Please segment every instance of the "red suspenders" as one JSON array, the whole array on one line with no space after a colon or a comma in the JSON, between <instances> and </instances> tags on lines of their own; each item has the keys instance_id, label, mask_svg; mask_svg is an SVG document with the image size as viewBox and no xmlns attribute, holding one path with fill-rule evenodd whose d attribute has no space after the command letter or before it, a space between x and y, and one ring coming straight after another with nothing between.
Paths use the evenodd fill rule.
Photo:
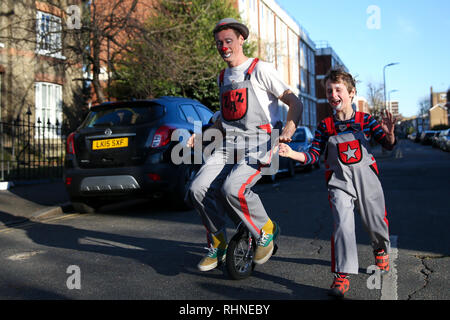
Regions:
<instances>
[{"instance_id":1,"label":"red suspenders","mask_svg":"<svg viewBox=\"0 0 450 320\"><path fill-rule=\"evenodd\" d=\"M326 128L326 133L330 136L336 135L337 133L334 122L334 120L333 116L331 116L324 119L324 120ZM363 131L364 123L364 113L362 112L357 112L359 111L355 112L355 123L360 125L361 131Z\"/></svg>"},{"instance_id":2,"label":"red suspenders","mask_svg":"<svg viewBox=\"0 0 450 320\"><path fill-rule=\"evenodd\" d=\"M333 115L324 119L326 129L326 133L330 136L336 135L337 134L336 129L334 123Z\"/></svg>"},{"instance_id":3,"label":"red suspenders","mask_svg":"<svg viewBox=\"0 0 450 320\"><path fill-rule=\"evenodd\" d=\"M362 112L357 112L359 111L355 112L355 123L356 123L360 124L361 130L362 131L363 131L364 125L364 113Z\"/></svg>"},{"instance_id":4,"label":"red suspenders","mask_svg":"<svg viewBox=\"0 0 450 320\"><path fill-rule=\"evenodd\" d=\"M254 58L254 59L251 64L246 74L245 79L245 80L249 80L251 76L251 74L254 70L255 67L259 60L258 58ZM225 70L224 68L223 70L221 70L219 77L219 86L221 86L223 85Z\"/></svg>"}]
</instances>

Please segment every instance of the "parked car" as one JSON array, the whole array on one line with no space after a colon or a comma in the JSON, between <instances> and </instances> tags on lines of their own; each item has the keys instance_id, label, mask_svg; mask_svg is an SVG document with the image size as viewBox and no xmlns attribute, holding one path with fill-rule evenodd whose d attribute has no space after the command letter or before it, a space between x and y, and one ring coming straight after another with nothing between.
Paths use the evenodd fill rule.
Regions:
<instances>
[{"instance_id":1,"label":"parked car","mask_svg":"<svg viewBox=\"0 0 450 320\"><path fill-rule=\"evenodd\" d=\"M421 144L426 145L431 145L432 141L433 140L431 140L434 135L436 131L431 130L427 130L421 133L420 140Z\"/></svg>"},{"instance_id":2,"label":"parked car","mask_svg":"<svg viewBox=\"0 0 450 320\"><path fill-rule=\"evenodd\" d=\"M439 146L438 142L439 136L443 130L440 130L435 132L431 139L431 144L433 148L438 148Z\"/></svg>"},{"instance_id":3,"label":"parked car","mask_svg":"<svg viewBox=\"0 0 450 320\"><path fill-rule=\"evenodd\" d=\"M64 175L66 189L75 209L80 212L90 212L117 199L136 197L160 197L164 195L171 195L171 204L176 203L179 208L187 208L183 200L190 180L195 174L200 165L188 164L175 165L171 159L171 151L176 142L171 140L171 135L175 129L184 129L192 133L194 129L194 121L198 121L207 126L214 113L196 100L177 97L162 97L157 99L120 102L109 102L92 107L86 118L77 130L68 136Z\"/></svg>"},{"instance_id":4,"label":"parked car","mask_svg":"<svg viewBox=\"0 0 450 320\"><path fill-rule=\"evenodd\" d=\"M445 151L450 151L450 129L446 129L441 132L439 136L438 141L439 148Z\"/></svg>"},{"instance_id":5,"label":"parked car","mask_svg":"<svg viewBox=\"0 0 450 320\"><path fill-rule=\"evenodd\" d=\"M292 137L292 141L288 144L294 151L303 152L307 151L311 146L313 138L313 135L308 127L300 126L296 130ZM313 165L303 166L297 161L291 160L293 159L283 157L279 157L279 169L277 174L282 173L286 173L291 177L295 175L297 169L302 169L306 171L310 171ZM318 162L314 165L315 169L320 167L320 163ZM272 175L274 176L269 177L270 180L274 181L276 175Z\"/></svg>"},{"instance_id":6,"label":"parked car","mask_svg":"<svg viewBox=\"0 0 450 320\"><path fill-rule=\"evenodd\" d=\"M421 142L421 138L420 140L422 133L423 132L417 132L417 133L413 141L416 143L417 143Z\"/></svg>"},{"instance_id":7,"label":"parked car","mask_svg":"<svg viewBox=\"0 0 450 320\"><path fill-rule=\"evenodd\" d=\"M416 137L417 133L416 135L416 132L413 132L409 134L408 137L409 140L414 141Z\"/></svg>"}]
</instances>

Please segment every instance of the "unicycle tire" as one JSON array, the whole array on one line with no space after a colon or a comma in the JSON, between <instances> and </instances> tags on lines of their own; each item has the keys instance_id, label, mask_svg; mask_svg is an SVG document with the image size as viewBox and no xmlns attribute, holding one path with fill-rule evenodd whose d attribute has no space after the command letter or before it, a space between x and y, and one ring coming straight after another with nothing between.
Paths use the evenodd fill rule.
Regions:
<instances>
[{"instance_id":1,"label":"unicycle tire","mask_svg":"<svg viewBox=\"0 0 450 320\"><path fill-rule=\"evenodd\" d=\"M231 239L228 244L226 259L226 267L228 274L231 279L237 280L241 280L246 278L250 276L254 270L255 266L253 259L255 252L255 244L253 240L251 245L249 245L249 236L248 232L238 232Z\"/></svg>"}]
</instances>

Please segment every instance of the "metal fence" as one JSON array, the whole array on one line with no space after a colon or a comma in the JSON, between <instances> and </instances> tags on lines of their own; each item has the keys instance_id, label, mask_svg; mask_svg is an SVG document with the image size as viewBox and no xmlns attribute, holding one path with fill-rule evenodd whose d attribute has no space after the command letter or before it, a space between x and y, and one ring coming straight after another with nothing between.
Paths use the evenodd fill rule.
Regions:
<instances>
[{"instance_id":1,"label":"metal fence","mask_svg":"<svg viewBox=\"0 0 450 320\"><path fill-rule=\"evenodd\" d=\"M25 117L29 119L23 120L19 118L10 122L0 122L0 181L12 181L18 183L31 180L52 179L62 177L65 152L66 130L57 121L53 125L50 121L44 122L40 121L32 122L29 117Z\"/></svg>"}]
</instances>

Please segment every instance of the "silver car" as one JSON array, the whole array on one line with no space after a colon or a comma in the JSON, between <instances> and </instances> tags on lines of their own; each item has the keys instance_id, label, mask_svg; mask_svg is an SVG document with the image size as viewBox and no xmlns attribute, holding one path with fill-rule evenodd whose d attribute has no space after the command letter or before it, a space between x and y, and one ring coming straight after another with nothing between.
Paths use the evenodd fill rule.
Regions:
<instances>
[{"instance_id":1,"label":"silver car","mask_svg":"<svg viewBox=\"0 0 450 320\"><path fill-rule=\"evenodd\" d=\"M438 139L438 144L439 148L445 151L450 151L450 129L447 129L440 132Z\"/></svg>"}]
</instances>

